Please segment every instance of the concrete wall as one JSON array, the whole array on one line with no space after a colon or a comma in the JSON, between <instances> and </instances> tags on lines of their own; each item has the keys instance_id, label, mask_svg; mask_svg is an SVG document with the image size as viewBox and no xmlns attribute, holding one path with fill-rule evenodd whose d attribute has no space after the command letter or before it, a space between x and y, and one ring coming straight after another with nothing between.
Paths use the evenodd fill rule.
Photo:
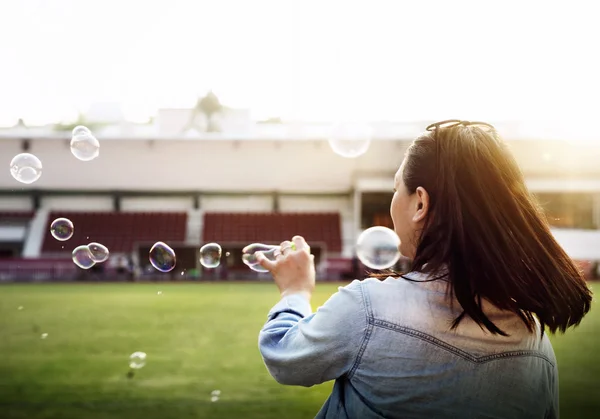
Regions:
<instances>
[{"instance_id":1,"label":"concrete wall","mask_svg":"<svg viewBox=\"0 0 600 419\"><path fill-rule=\"evenodd\" d=\"M247 196L233 196L229 197L225 196L218 196L202 197L200 203L202 210L206 212L272 212L273 206L272 197L268 196L249 195Z\"/></svg>"},{"instance_id":2,"label":"concrete wall","mask_svg":"<svg viewBox=\"0 0 600 419\"><path fill-rule=\"evenodd\" d=\"M33 205L32 201L29 197L9 196L0 196L0 212L5 210L12 211L14 210L19 211L29 211L33 210Z\"/></svg>"},{"instance_id":3,"label":"concrete wall","mask_svg":"<svg viewBox=\"0 0 600 419\"><path fill-rule=\"evenodd\" d=\"M408 142L392 141L373 141L368 152L357 159L346 159L336 155L325 141L211 141L179 140L175 141L105 140L100 139L101 147L99 159L89 162L78 161L70 152L68 140L30 140L30 152L41 158L44 167L42 177L32 185L20 184L13 179L8 170L8 164L13 157L21 152L21 142L17 140L0 140L0 155L5 163L5 170L0 170L0 189L39 189L61 189L204 190L220 191L235 190L269 190L333 192L351 189L356 178L370 175L393 174L401 162ZM578 176L600 179L600 147L595 143L543 142L516 141L510 145L520 165L528 177L571 179Z\"/></svg>"},{"instance_id":4,"label":"concrete wall","mask_svg":"<svg viewBox=\"0 0 600 419\"><path fill-rule=\"evenodd\" d=\"M0 173L0 189L57 188L63 189L202 190L222 191L233 190L269 190L333 192L351 189L356 178L370 175L393 174L401 162L408 142L390 141L373 141L368 152L357 159L346 159L336 155L325 141L211 141L179 140L175 141L105 140L100 139L101 147L99 159L89 162L78 161L70 152L68 140L30 140L30 151L40 158L44 166L42 177L32 185L23 185L14 180L8 170L8 164L13 156L21 152L20 140L0 140L0 155L7 166ZM580 176L600 179L600 147L595 143L543 142L516 141L510 145L520 165L528 177L569 179Z\"/></svg>"},{"instance_id":5,"label":"concrete wall","mask_svg":"<svg viewBox=\"0 0 600 419\"><path fill-rule=\"evenodd\" d=\"M111 197L81 196L82 197L74 196L69 196L65 197L61 196L45 196L41 201L41 207L45 209L52 210L77 211L112 211L113 205Z\"/></svg>"},{"instance_id":6,"label":"concrete wall","mask_svg":"<svg viewBox=\"0 0 600 419\"><path fill-rule=\"evenodd\" d=\"M122 141L101 139L100 157L87 163L78 160L71 154L67 140L32 140L29 152L37 156L43 163L42 178L30 185L19 184L9 173L8 164L13 157L21 152L19 141L0 140L0 154L5 162L5 170L0 170L0 189L114 189L141 190L204 190L219 191L268 190L336 192L350 189L357 174L363 172L392 172L401 162L405 145L393 142L375 142L366 154L357 159L346 159L333 153L326 142L220 141Z\"/></svg>"},{"instance_id":7,"label":"concrete wall","mask_svg":"<svg viewBox=\"0 0 600 419\"><path fill-rule=\"evenodd\" d=\"M193 208L193 199L188 197L125 197L121 199L121 211L144 212L177 211L186 211Z\"/></svg>"}]
</instances>

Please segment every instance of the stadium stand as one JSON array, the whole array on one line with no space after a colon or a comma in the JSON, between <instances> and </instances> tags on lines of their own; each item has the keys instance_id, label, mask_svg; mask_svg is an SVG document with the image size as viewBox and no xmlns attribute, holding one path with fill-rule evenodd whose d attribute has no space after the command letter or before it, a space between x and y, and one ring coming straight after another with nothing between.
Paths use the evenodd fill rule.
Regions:
<instances>
[{"instance_id":1,"label":"stadium stand","mask_svg":"<svg viewBox=\"0 0 600 419\"><path fill-rule=\"evenodd\" d=\"M70 219L75 224L74 235L69 241L78 245L93 242L99 242L108 247L112 253L129 253L133 251L136 242L184 242L186 233L187 213L183 212L157 212L147 213L125 212L68 212L63 211L50 213L42 248L42 254L65 253L64 243L56 240L50 234L50 224L54 219L62 217ZM69 254L73 247L71 244L68 249Z\"/></svg>"},{"instance_id":2,"label":"stadium stand","mask_svg":"<svg viewBox=\"0 0 600 419\"><path fill-rule=\"evenodd\" d=\"M26 222L32 219L34 215L34 211L0 211L0 222L9 222L13 221Z\"/></svg>"},{"instance_id":3,"label":"stadium stand","mask_svg":"<svg viewBox=\"0 0 600 419\"><path fill-rule=\"evenodd\" d=\"M54 259L0 259L0 282L11 281L36 282L52 280L59 278L63 280L71 280L76 278L79 270L75 264L69 259L60 260Z\"/></svg>"},{"instance_id":4,"label":"stadium stand","mask_svg":"<svg viewBox=\"0 0 600 419\"><path fill-rule=\"evenodd\" d=\"M301 235L310 243L325 243L328 254L338 254L342 251L341 218L339 213L205 213L204 218L204 230L202 236L204 242L212 242L225 243L230 242L247 243L260 242L270 244L278 244L285 239L290 239L295 235Z\"/></svg>"}]
</instances>

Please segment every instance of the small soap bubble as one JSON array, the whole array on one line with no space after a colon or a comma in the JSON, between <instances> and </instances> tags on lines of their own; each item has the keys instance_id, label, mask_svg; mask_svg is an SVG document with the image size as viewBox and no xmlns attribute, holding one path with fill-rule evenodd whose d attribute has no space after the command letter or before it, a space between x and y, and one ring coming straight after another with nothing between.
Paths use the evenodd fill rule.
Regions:
<instances>
[{"instance_id":1,"label":"small soap bubble","mask_svg":"<svg viewBox=\"0 0 600 419\"><path fill-rule=\"evenodd\" d=\"M61 241L66 241L73 237L74 229L74 225L69 219L65 218L57 218L51 223L50 230L51 234L56 240Z\"/></svg>"},{"instance_id":2,"label":"small soap bubble","mask_svg":"<svg viewBox=\"0 0 600 419\"><path fill-rule=\"evenodd\" d=\"M265 257L272 261L276 260L275 250L279 250L279 246L269 245L259 243L255 243L245 247L242 251L242 259L243 263L247 265L251 269L257 272L268 272L268 270L264 268L260 265L256 255L257 252L262 252Z\"/></svg>"},{"instance_id":3,"label":"small soap bubble","mask_svg":"<svg viewBox=\"0 0 600 419\"><path fill-rule=\"evenodd\" d=\"M200 252L200 262L204 267L209 268L215 268L219 266L222 253L222 249L220 245L216 243L208 243L201 247Z\"/></svg>"},{"instance_id":4,"label":"small soap bubble","mask_svg":"<svg viewBox=\"0 0 600 419\"><path fill-rule=\"evenodd\" d=\"M139 369L145 366L146 362L146 353L137 351L131 354L129 360L129 367L132 369Z\"/></svg>"},{"instance_id":5,"label":"small soap bubble","mask_svg":"<svg viewBox=\"0 0 600 419\"><path fill-rule=\"evenodd\" d=\"M75 248L72 253L72 258L74 263L78 266L83 269L89 269L95 265L90 249L86 245L82 245Z\"/></svg>"},{"instance_id":6,"label":"small soap bubble","mask_svg":"<svg viewBox=\"0 0 600 419\"><path fill-rule=\"evenodd\" d=\"M13 178L22 183L26 184L30 184L36 181L41 177L42 171L42 163L35 155L27 153L21 153L13 158L10 164L10 171Z\"/></svg>"},{"instance_id":7,"label":"small soap bubble","mask_svg":"<svg viewBox=\"0 0 600 419\"><path fill-rule=\"evenodd\" d=\"M370 126L366 124L356 123L339 123L332 126L328 142L333 151L340 156L347 158L356 158L366 153L370 145L372 136L372 130Z\"/></svg>"},{"instance_id":8,"label":"small soap bubble","mask_svg":"<svg viewBox=\"0 0 600 419\"><path fill-rule=\"evenodd\" d=\"M369 268L378 270L387 269L395 265L400 258L399 246L400 240L394 231L386 227L376 226L367 229L360 234L357 240L356 254L360 261Z\"/></svg>"},{"instance_id":9,"label":"small soap bubble","mask_svg":"<svg viewBox=\"0 0 600 419\"><path fill-rule=\"evenodd\" d=\"M94 242L89 244L88 243L88 247L92 256L92 260L96 263L101 263L106 261L109 257L109 251L107 247L99 243Z\"/></svg>"},{"instance_id":10,"label":"small soap bubble","mask_svg":"<svg viewBox=\"0 0 600 419\"><path fill-rule=\"evenodd\" d=\"M24 307L22 306L18 306L18 308L17 308L19 311L24 309Z\"/></svg>"},{"instance_id":11,"label":"small soap bubble","mask_svg":"<svg viewBox=\"0 0 600 419\"><path fill-rule=\"evenodd\" d=\"M72 154L78 159L82 161L90 161L98 157L99 153L100 143L92 134L88 129L82 126L78 126L73 130L73 134L70 145Z\"/></svg>"},{"instance_id":12,"label":"small soap bubble","mask_svg":"<svg viewBox=\"0 0 600 419\"><path fill-rule=\"evenodd\" d=\"M225 253L226 257L228 257L232 254L229 252L227 252Z\"/></svg>"},{"instance_id":13,"label":"small soap bubble","mask_svg":"<svg viewBox=\"0 0 600 419\"><path fill-rule=\"evenodd\" d=\"M40 339L46 339L48 337L48 333L42 333L40 337L42 338Z\"/></svg>"},{"instance_id":14,"label":"small soap bubble","mask_svg":"<svg viewBox=\"0 0 600 419\"><path fill-rule=\"evenodd\" d=\"M156 242L152 247L149 253L149 260L153 267L158 270L162 272L168 272L174 269L176 262L176 256L174 250L164 243L162 242Z\"/></svg>"}]
</instances>

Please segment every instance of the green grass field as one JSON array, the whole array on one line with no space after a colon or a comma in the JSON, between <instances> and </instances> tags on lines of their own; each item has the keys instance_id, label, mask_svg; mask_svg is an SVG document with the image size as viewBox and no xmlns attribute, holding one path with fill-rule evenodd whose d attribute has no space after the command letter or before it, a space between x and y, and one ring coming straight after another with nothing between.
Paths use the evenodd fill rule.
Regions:
<instances>
[{"instance_id":1,"label":"green grass field","mask_svg":"<svg viewBox=\"0 0 600 419\"><path fill-rule=\"evenodd\" d=\"M331 383L311 388L287 387L277 384L267 373L257 348L257 335L278 295L273 284L156 284L6 285L0 287L0 418L56 418L67 419L126 418L130 419L197 418L313 418L331 390ZM600 365L597 351L600 347L600 311L594 309L579 328L563 336L554 337L553 342L560 365L562 418L596 418L600 407L599 389ZM127 378L129 356L134 350L148 353L147 365L131 379ZM312 308L323 303L340 284L319 284ZM221 398L211 403L210 392L216 389L221 390ZM41 338L42 333L48 333L46 340Z\"/></svg>"}]
</instances>

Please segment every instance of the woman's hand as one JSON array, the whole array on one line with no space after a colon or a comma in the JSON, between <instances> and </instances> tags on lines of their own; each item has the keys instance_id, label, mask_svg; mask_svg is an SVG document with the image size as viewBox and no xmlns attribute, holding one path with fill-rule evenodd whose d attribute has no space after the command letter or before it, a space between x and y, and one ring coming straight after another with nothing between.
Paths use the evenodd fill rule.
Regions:
<instances>
[{"instance_id":1,"label":"woman's hand","mask_svg":"<svg viewBox=\"0 0 600 419\"><path fill-rule=\"evenodd\" d=\"M315 279L316 273L314 263L314 256L310 252L310 248L304 239L299 236L295 236L291 241L285 241L280 244L281 251L276 253L276 260L272 261L267 258L261 253L257 253L257 259L262 267L266 269L272 274L273 278L281 293L282 297L289 294L296 293L302 293L310 300L315 287ZM291 246L295 245L295 250Z\"/></svg>"}]
</instances>

